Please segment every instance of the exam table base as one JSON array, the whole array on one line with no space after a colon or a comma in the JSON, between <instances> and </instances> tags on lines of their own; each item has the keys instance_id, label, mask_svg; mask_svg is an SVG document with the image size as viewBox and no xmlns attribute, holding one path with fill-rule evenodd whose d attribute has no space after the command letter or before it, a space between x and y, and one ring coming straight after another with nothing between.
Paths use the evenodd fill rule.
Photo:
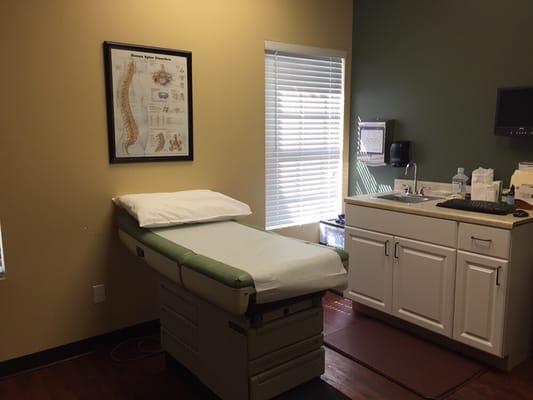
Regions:
<instances>
[{"instance_id":1,"label":"exam table base","mask_svg":"<svg viewBox=\"0 0 533 400\"><path fill-rule=\"evenodd\" d=\"M320 293L304 297L296 301L244 315L231 314L209 303L167 279L162 279L160 288L161 347L172 357L198 377L200 381L223 399L242 400L257 400L268 399L319 376L324 373L323 324L323 316Z\"/></svg>"}]
</instances>

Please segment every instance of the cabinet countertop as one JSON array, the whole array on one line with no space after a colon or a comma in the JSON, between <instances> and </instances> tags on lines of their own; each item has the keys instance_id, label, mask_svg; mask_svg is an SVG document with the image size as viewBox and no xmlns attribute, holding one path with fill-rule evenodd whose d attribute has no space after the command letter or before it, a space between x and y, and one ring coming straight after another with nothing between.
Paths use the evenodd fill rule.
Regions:
<instances>
[{"instance_id":1,"label":"cabinet countertop","mask_svg":"<svg viewBox=\"0 0 533 400\"><path fill-rule=\"evenodd\" d=\"M437 207L436 204L444 199L435 200L419 203L404 203L378 198L374 194L345 197L345 203L355 205L380 209L418 215L457 221L506 229L511 229L519 225L533 222L533 211L529 210L530 216L525 218L519 218L508 215L496 215Z\"/></svg>"}]
</instances>

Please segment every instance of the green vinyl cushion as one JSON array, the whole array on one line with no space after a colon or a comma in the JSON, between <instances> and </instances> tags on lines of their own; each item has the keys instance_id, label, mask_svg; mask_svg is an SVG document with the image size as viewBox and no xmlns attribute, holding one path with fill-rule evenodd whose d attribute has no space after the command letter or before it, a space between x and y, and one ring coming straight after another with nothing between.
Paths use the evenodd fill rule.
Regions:
<instances>
[{"instance_id":1,"label":"green vinyl cushion","mask_svg":"<svg viewBox=\"0 0 533 400\"><path fill-rule=\"evenodd\" d=\"M122 212L118 217L118 225L120 229L148 247L181 264L185 261L185 257L190 254L194 255L194 253L190 250L153 233L151 230L139 227L138 222L132 217Z\"/></svg>"},{"instance_id":2,"label":"green vinyl cushion","mask_svg":"<svg viewBox=\"0 0 533 400\"><path fill-rule=\"evenodd\" d=\"M155 251L174 261L179 265L183 266L209 277L227 286L234 288L254 287L254 281L250 274L245 271L196 253L188 248L179 245L155 233L150 229L139 227L137 220L125 213L118 214L118 222L119 228L143 244ZM317 246L325 247L336 252L343 262L348 259L348 254L342 250L314 243L306 242L306 243ZM246 226L263 231L265 230L245 224ZM275 234L274 232L266 231L264 232Z\"/></svg>"},{"instance_id":3,"label":"green vinyl cushion","mask_svg":"<svg viewBox=\"0 0 533 400\"><path fill-rule=\"evenodd\" d=\"M126 214L120 214L118 217L118 224L120 229L153 250L173 260L179 264L209 277L229 287L236 288L253 287L254 283L251 275L244 271L204 256L196 254L191 250L166 239L156 234L149 229L139 227L137 221L132 217Z\"/></svg>"}]
</instances>

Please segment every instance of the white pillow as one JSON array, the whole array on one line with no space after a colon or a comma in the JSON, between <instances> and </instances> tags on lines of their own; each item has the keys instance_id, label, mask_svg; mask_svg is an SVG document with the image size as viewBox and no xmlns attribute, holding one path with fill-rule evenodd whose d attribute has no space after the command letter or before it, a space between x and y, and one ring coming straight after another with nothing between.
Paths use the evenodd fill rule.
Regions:
<instances>
[{"instance_id":1,"label":"white pillow","mask_svg":"<svg viewBox=\"0 0 533 400\"><path fill-rule=\"evenodd\" d=\"M248 205L220 193L207 190L191 190L187 191L160 193L131 194L113 198L113 202L124 209L139 222L139 226L148 228L163 227L181 224L228 220L249 215L253 212Z\"/></svg>"}]
</instances>

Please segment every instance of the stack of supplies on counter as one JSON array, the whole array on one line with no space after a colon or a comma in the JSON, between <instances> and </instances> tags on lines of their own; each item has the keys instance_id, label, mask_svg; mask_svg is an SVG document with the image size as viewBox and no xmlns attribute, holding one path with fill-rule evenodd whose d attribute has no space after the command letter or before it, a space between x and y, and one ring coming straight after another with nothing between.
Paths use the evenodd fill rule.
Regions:
<instances>
[{"instance_id":1,"label":"stack of supplies on counter","mask_svg":"<svg viewBox=\"0 0 533 400\"><path fill-rule=\"evenodd\" d=\"M495 202L499 201L502 182L500 181L494 181L494 169L488 169L480 167L472 172L471 200L477 200L490 201Z\"/></svg>"},{"instance_id":2,"label":"stack of supplies on counter","mask_svg":"<svg viewBox=\"0 0 533 400\"><path fill-rule=\"evenodd\" d=\"M511 183L515 188L515 199L523 201L533 206L533 163L529 162L520 162L519 165L519 169L514 172L511 179Z\"/></svg>"}]
</instances>

